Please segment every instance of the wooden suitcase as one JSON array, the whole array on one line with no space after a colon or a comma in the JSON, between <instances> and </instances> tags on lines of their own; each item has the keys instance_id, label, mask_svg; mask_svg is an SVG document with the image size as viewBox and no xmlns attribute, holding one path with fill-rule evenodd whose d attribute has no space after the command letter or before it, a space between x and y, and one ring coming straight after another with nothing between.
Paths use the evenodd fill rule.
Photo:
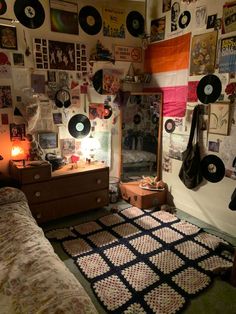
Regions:
<instances>
[{"instance_id":1,"label":"wooden suitcase","mask_svg":"<svg viewBox=\"0 0 236 314\"><path fill-rule=\"evenodd\" d=\"M143 189L139 186L140 182L138 181L133 181L135 182L121 183L120 184L120 190L122 198L128 202L132 205L142 209L145 209L159 206L160 205L165 204L166 202L167 189L165 187L165 190L161 191L152 191Z\"/></svg>"}]
</instances>

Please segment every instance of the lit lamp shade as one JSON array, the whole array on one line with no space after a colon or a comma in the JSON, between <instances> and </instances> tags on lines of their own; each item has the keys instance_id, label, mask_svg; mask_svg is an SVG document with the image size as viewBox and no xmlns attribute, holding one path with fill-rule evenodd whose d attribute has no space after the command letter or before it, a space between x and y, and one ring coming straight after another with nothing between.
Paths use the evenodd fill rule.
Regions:
<instances>
[{"instance_id":1,"label":"lit lamp shade","mask_svg":"<svg viewBox=\"0 0 236 314\"><path fill-rule=\"evenodd\" d=\"M24 144L19 141L13 141L12 146L11 152L11 156L13 161L21 161L26 159L26 154Z\"/></svg>"},{"instance_id":2,"label":"lit lamp shade","mask_svg":"<svg viewBox=\"0 0 236 314\"><path fill-rule=\"evenodd\" d=\"M85 155L86 158L88 158L92 159L94 156L95 152L99 149L100 149L100 142L95 138L91 135L89 137L82 139L81 144L81 148L83 155Z\"/></svg>"}]
</instances>

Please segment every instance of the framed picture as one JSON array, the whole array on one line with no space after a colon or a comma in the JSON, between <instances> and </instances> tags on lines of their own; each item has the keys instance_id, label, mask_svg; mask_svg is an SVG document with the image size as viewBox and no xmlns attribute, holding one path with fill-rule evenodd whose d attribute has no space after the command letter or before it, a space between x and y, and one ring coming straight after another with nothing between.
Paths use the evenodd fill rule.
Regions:
<instances>
[{"instance_id":1,"label":"framed picture","mask_svg":"<svg viewBox=\"0 0 236 314\"><path fill-rule=\"evenodd\" d=\"M43 133L39 133L38 136L38 141L42 149L48 149L57 148L58 146L58 134L54 132L47 132Z\"/></svg>"},{"instance_id":2,"label":"framed picture","mask_svg":"<svg viewBox=\"0 0 236 314\"><path fill-rule=\"evenodd\" d=\"M14 26L12 26L0 24L0 48L5 49L10 49L17 50L17 36L16 27Z\"/></svg>"},{"instance_id":3,"label":"framed picture","mask_svg":"<svg viewBox=\"0 0 236 314\"><path fill-rule=\"evenodd\" d=\"M210 133L224 135L228 135L229 125L229 124L230 104L226 102L221 102L217 103L214 103L210 104L209 122L208 131Z\"/></svg>"}]
</instances>

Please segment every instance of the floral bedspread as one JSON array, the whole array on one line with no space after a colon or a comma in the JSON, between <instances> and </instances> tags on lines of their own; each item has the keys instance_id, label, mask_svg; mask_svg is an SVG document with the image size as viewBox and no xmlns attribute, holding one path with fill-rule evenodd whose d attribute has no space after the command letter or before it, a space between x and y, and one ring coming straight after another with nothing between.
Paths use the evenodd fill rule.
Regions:
<instances>
[{"instance_id":1,"label":"floral bedspread","mask_svg":"<svg viewBox=\"0 0 236 314\"><path fill-rule=\"evenodd\" d=\"M24 195L21 191L14 188L7 187L0 189L0 310L1 314L21 313L30 314L35 314L39 313L48 314L58 313L62 314L89 313L93 314L97 312L87 293L77 280L55 253L50 243L45 237L43 232L32 216Z\"/></svg>"}]
</instances>

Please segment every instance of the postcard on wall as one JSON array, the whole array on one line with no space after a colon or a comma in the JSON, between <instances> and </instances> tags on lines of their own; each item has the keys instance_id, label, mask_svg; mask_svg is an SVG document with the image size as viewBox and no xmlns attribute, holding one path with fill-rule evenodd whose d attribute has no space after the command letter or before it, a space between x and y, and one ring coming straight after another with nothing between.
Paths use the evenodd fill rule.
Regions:
<instances>
[{"instance_id":1,"label":"postcard on wall","mask_svg":"<svg viewBox=\"0 0 236 314\"><path fill-rule=\"evenodd\" d=\"M229 125L230 103L224 102L220 103L214 103L210 104L210 110L208 128L208 132L210 133L224 135L228 135Z\"/></svg>"},{"instance_id":2,"label":"postcard on wall","mask_svg":"<svg viewBox=\"0 0 236 314\"><path fill-rule=\"evenodd\" d=\"M110 8L104 8L103 11L103 35L109 37L125 38L125 13L123 10Z\"/></svg>"},{"instance_id":3,"label":"postcard on wall","mask_svg":"<svg viewBox=\"0 0 236 314\"><path fill-rule=\"evenodd\" d=\"M11 65L9 54L3 51L0 51L0 78L2 78L6 79L11 78L12 74Z\"/></svg>"},{"instance_id":4,"label":"postcard on wall","mask_svg":"<svg viewBox=\"0 0 236 314\"><path fill-rule=\"evenodd\" d=\"M24 54L20 53L13 53L13 62L14 66L17 66L24 67Z\"/></svg>"},{"instance_id":5,"label":"postcard on wall","mask_svg":"<svg viewBox=\"0 0 236 314\"><path fill-rule=\"evenodd\" d=\"M12 107L12 101L11 86L0 86L0 109L3 108L7 108Z\"/></svg>"},{"instance_id":6,"label":"postcard on wall","mask_svg":"<svg viewBox=\"0 0 236 314\"><path fill-rule=\"evenodd\" d=\"M62 156L71 155L75 153L75 139L73 138L68 138L66 139L62 139L61 142L61 146Z\"/></svg>"},{"instance_id":7,"label":"postcard on wall","mask_svg":"<svg viewBox=\"0 0 236 314\"><path fill-rule=\"evenodd\" d=\"M159 41L164 39L165 37L165 32L166 20L165 16L151 21L151 36L150 38L151 42Z\"/></svg>"},{"instance_id":8,"label":"postcard on wall","mask_svg":"<svg viewBox=\"0 0 236 314\"><path fill-rule=\"evenodd\" d=\"M10 49L17 50L17 34L16 27L14 26L12 26L0 24L0 48L6 49Z\"/></svg>"},{"instance_id":9,"label":"postcard on wall","mask_svg":"<svg viewBox=\"0 0 236 314\"><path fill-rule=\"evenodd\" d=\"M232 1L234 2L228 2L224 4L223 8L222 27L222 34L228 33L231 32L236 31L236 1Z\"/></svg>"},{"instance_id":10,"label":"postcard on wall","mask_svg":"<svg viewBox=\"0 0 236 314\"><path fill-rule=\"evenodd\" d=\"M11 125L10 123L10 137L11 141L16 140L22 140L24 139L26 135L25 130L25 124L16 124L12 123Z\"/></svg>"},{"instance_id":11,"label":"postcard on wall","mask_svg":"<svg viewBox=\"0 0 236 314\"><path fill-rule=\"evenodd\" d=\"M217 38L217 31L213 31L213 32L193 36L191 50L190 71L190 75L201 75L210 73L214 73L215 60L216 56Z\"/></svg>"},{"instance_id":12,"label":"postcard on wall","mask_svg":"<svg viewBox=\"0 0 236 314\"><path fill-rule=\"evenodd\" d=\"M195 24L196 28L205 28L207 19L207 9L206 5L202 5L204 6L197 7L195 11Z\"/></svg>"},{"instance_id":13,"label":"postcard on wall","mask_svg":"<svg viewBox=\"0 0 236 314\"><path fill-rule=\"evenodd\" d=\"M51 31L55 32L71 34L77 35L79 34L78 23L78 7L77 3L67 2L69 1L55 0L50 0L50 15L51 27Z\"/></svg>"},{"instance_id":14,"label":"postcard on wall","mask_svg":"<svg viewBox=\"0 0 236 314\"><path fill-rule=\"evenodd\" d=\"M219 60L219 72L222 73L231 73L236 72L236 36L231 36L233 37L224 38L221 40L221 44Z\"/></svg>"}]
</instances>

